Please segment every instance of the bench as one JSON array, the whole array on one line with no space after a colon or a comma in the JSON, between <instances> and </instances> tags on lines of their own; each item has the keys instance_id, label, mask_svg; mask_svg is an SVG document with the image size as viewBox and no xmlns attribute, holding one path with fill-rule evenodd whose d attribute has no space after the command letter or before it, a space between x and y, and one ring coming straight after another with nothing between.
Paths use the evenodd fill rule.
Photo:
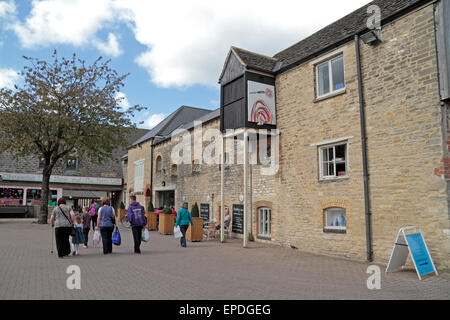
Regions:
<instances>
[{"instance_id":1,"label":"bench","mask_svg":"<svg viewBox=\"0 0 450 320\"><path fill-rule=\"evenodd\" d=\"M23 218L27 217L28 212L28 208L26 207L13 207L1 206L0 209L0 218Z\"/></svg>"}]
</instances>

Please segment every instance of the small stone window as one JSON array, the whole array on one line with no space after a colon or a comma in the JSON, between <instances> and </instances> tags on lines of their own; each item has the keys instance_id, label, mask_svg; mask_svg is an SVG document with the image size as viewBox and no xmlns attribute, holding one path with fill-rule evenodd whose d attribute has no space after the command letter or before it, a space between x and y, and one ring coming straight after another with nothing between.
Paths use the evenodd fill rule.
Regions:
<instances>
[{"instance_id":1,"label":"small stone window","mask_svg":"<svg viewBox=\"0 0 450 320\"><path fill-rule=\"evenodd\" d=\"M263 238L269 238L270 240L271 234L271 209L269 208L264 207L258 209L258 237Z\"/></svg>"},{"instance_id":2,"label":"small stone window","mask_svg":"<svg viewBox=\"0 0 450 320\"><path fill-rule=\"evenodd\" d=\"M78 167L78 161L76 157L71 157L67 159L65 166L65 171L69 171L72 172L77 171Z\"/></svg>"},{"instance_id":3,"label":"small stone window","mask_svg":"<svg viewBox=\"0 0 450 320\"><path fill-rule=\"evenodd\" d=\"M339 233L346 233L347 228L346 213L346 209L342 208L329 208L324 210L324 232Z\"/></svg>"},{"instance_id":4,"label":"small stone window","mask_svg":"<svg viewBox=\"0 0 450 320\"><path fill-rule=\"evenodd\" d=\"M159 155L156 159L156 170L157 172L161 172L162 170L162 157L160 156Z\"/></svg>"},{"instance_id":5,"label":"small stone window","mask_svg":"<svg viewBox=\"0 0 450 320\"><path fill-rule=\"evenodd\" d=\"M199 173L200 171L200 160L198 159L196 159L192 161L192 173Z\"/></svg>"},{"instance_id":6,"label":"small stone window","mask_svg":"<svg viewBox=\"0 0 450 320\"><path fill-rule=\"evenodd\" d=\"M174 177L178 175L178 168L176 164L172 164L171 167L171 176L175 176Z\"/></svg>"}]
</instances>

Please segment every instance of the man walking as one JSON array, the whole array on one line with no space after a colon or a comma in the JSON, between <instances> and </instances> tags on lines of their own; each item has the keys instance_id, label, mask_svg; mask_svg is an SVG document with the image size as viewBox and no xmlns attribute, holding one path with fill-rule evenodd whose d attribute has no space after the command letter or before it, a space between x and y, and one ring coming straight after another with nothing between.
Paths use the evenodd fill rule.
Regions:
<instances>
[{"instance_id":1,"label":"man walking","mask_svg":"<svg viewBox=\"0 0 450 320\"><path fill-rule=\"evenodd\" d=\"M183 208L178 211L176 222L176 226L180 226L180 232L181 230L183 236L180 239L180 243L182 247L186 247L186 240L185 235L190 223L192 226L194 225L192 219L191 213L187 210L188 206L186 202L184 205L183 203Z\"/></svg>"},{"instance_id":2,"label":"man walking","mask_svg":"<svg viewBox=\"0 0 450 320\"><path fill-rule=\"evenodd\" d=\"M130 196L131 203L127 211L127 218L131 226L134 242L134 250L135 254L141 254L140 247L142 239L142 229L147 223L145 215L145 210L143 206L139 204L136 200L136 196Z\"/></svg>"}]
</instances>

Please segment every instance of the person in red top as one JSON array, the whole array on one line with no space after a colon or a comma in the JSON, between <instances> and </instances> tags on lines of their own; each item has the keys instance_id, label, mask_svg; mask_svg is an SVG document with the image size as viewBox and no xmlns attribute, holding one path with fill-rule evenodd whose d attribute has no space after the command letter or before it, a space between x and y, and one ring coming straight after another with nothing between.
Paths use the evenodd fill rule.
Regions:
<instances>
[{"instance_id":1,"label":"person in red top","mask_svg":"<svg viewBox=\"0 0 450 320\"><path fill-rule=\"evenodd\" d=\"M176 212L173 206L172 208L172 216L173 214L176 220L177 217L177 210Z\"/></svg>"}]
</instances>

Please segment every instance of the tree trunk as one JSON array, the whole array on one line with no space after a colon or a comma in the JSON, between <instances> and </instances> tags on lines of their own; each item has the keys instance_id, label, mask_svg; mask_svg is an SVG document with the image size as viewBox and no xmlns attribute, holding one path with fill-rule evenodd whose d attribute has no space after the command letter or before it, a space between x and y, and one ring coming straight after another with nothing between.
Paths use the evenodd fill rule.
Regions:
<instances>
[{"instance_id":1,"label":"tree trunk","mask_svg":"<svg viewBox=\"0 0 450 320\"><path fill-rule=\"evenodd\" d=\"M41 191L40 212L39 211L38 223L41 224L47 224L48 218L48 210L49 188L49 184L51 173L46 169L48 168L44 168L43 173L43 177Z\"/></svg>"}]
</instances>

